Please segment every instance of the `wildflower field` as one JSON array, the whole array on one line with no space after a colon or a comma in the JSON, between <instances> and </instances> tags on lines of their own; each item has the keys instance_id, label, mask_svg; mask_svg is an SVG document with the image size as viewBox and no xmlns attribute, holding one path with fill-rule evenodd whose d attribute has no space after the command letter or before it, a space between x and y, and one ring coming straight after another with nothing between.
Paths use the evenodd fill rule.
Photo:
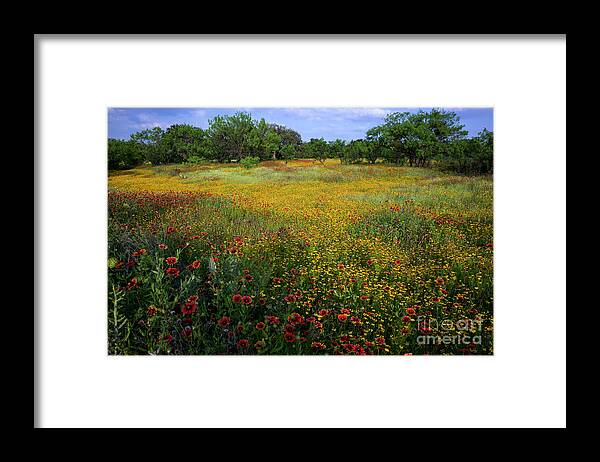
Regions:
<instances>
[{"instance_id":1,"label":"wildflower field","mask_svg":"<svg viewBox=\"0 0 600 462\"><path fill-rule=\"evenodd\" d=\"M493 184L491 176L457 176L431 169L383 164L354 165L332 160L321 163L309 160L265 161L255 168L245 169L235 164L163 165L108 172L108 353L122 355L155 354L195 355L246 354L295 355L326 354L381 355L493 354Z\"/></svg>"}]
</instances>

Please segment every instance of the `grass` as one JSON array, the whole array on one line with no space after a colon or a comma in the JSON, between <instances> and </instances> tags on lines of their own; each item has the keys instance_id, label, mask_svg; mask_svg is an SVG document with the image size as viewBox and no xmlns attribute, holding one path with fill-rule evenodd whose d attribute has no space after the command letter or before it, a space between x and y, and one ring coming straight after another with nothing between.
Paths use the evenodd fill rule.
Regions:
<instances>
[{"instance_id":1,"label":"grass","mask_svg":"<svg viewBox=\"0 0 600 462\"><path fill-rule=\"evenodd\" d=\"M287 162L270 161L250 170L233 164L176 165L138 168L109 174L109 253L113 266L109 266L110 326L119 327L119 334L111 330L109 350L115 354L492 354L493 323L493 185L491 177L462 177L428 169L375 165L342 165L331 159L323 165L307 160ZM480 324L480 344L422 343L423 337L465 334L456 328L427 330L443 319L450 323L465 320ZM177 257L177 276L166 276L168 255ZM183 314L188 298L198 297L192 314ZM232 299L237 295L248 297L245 304ZM134 256L142 248L146 253Z\"/></svg>"}]
</instances>

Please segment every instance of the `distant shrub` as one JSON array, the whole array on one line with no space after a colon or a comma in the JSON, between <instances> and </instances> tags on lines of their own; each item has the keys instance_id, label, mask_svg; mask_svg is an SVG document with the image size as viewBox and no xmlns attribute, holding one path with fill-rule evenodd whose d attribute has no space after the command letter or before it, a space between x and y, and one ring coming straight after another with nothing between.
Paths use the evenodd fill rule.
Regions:
<instances>
[{"instance_id":1,"label":"distant shrub","mask_svg":"<svg viewBox=\"0 0 600 462\"><path fill-rule=\"evenodd\" d=\"M191 164L198 164L203 163L207 161L207 159L203 157L194 155L192 155L187 158L186 163Z\"/></svg>"},{"instance_id":2,"label":"distant shrub","mask_svg":"<svg viewBox=\"0 0 600 462\"><path fill-rule=\"evenodd\" d=\"M259 157L247 156L249 157L245 157L240 160L240 163L244 168L249 169L258 166L260 162L260 158Z\"/></svg>"},{"instance_id":3,"label":"distant shrub","mask_svg":"<svg viewBox=\"0 0 600 462\"><path fill-rule=\"evenodd\" d=\"M129 169L140 163L142 160L139 148L135 142L116 139L108 139L108 170L125 169Z\"/></svg>"}]
</instances>

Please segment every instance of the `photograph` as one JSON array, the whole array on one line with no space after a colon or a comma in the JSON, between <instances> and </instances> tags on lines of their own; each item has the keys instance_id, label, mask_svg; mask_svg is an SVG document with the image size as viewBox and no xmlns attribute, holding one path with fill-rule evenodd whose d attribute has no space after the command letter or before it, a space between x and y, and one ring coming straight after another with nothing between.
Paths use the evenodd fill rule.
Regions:
<instances>
[{"instance_id":1,"label":"photograph","mask_svg":"<svg viewBox=\"0 0 600 462\"><path fill-rule=\"evenodd\" d=\"M107 174L108 214L107 231L107 355L494 355L494 108L487 107L107 107Z\"/></svg>"},{"instance_id":2,"label":"photograph","mask_svg":"<svg viewBox=\"0 0 600 462\"><path fill-rule=\"evenodd\" d=\"M197 430L230 429L566 429L566 34L535 35L387 34L173 34L71 35L35 34L34 43L34 429L142 429Z\"/></svg>"}]
</instances>

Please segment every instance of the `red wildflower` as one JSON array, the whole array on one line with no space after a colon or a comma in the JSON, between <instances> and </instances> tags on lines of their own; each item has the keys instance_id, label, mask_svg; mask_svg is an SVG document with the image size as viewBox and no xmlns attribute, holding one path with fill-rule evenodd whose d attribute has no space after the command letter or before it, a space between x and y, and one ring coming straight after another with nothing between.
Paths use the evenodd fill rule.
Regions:
<instances>
[{"instance_id":1,"label":"red wildflower","mask_svg":"<svg viewBox=\"0 0 600 462\"><path fill-rule=\"evenodd\" d=\"M313 348L322 349L326 348L326 346L325 344L321 342L315 342L317 341L313 342L312 341L311 347Z\"/></svg>"},{"instance_id":2,"label":"red wildflower","mask_svg":"<svg viewBox=\"0 0 600 462\"><path fill-rule=\"evenodd\" d=\"M329 311L325 309L322 309L318 311L319 316L323 317L327 315L329 312Z\"/></svg>"},{"instance_id":3,"label":"red wildflower","mask_svg":"<svg viewBox=\"0 0 600 462\"><path fill-rule=\"evenodd\" d=\"M287 303L291 303L296 301L297 297L294 295L288 295L284 297L284 299Z\"/></svg>"},{"instance_id":4,"label":"red wildflower","mask_svg":"<svg viewBox=\"0 0 600 462\"><path fill-rule=\"evenodd\" d=\"M394 263L395 266L399 266L401 264L401 260L397 259L399 260L395 260Z\"/></svg>"},{"instance_id":5,"label":"red wildflower","mask_svg":"<svg viewBox=\"0 0 600 462\"><path fill-rule=\"evenodd\" d=\"M257 330L263 330L265 327L265 323L263 322L258 322L255 327L256 327Z\"/></svg>"},{"instance_id":6,"label":"red wildflower","mask_svg":"<svg viewBox=\"0 0 600 462\"><path fill-rule=\"evenodd\" d=\"M379 337L374 340L380 345L384 345L385 343L385 338L383 337Z\"/></svg>"},{"instance_id":7,"label":"red wildflower","mask_svg":"<svg viewBox=\"0 0 600 462\"><path fill-rule=\"evenodd\" d=\"M133 277L128 283L126 287L126 290L130 290L137 285L138 282L137 278Z\"/></svg>"},{"instance_id":8,"label":"red wildflower","mask_svg":"<svg viewBox=\"0 0 600 462\"><path fill-rule=\"evenodd\" d=\"M444 279L442 277L438 277L438 279L437 277L435 281L436 283L436 284L440 285L444 284Z\"/></svg>"},{"instance_id":9,"label":"red wildflower","mask_svg":"<svg viewBox=\"0 0 600 462\"><path fill-rule=\"evenodd\" d=\"M125 265L125 261L121 260L115 264L115 269L119 269L123 267Z\"/></svg>"},{"instance_id":10,"label":"red wildflower","mask_svg":"<svg viewBox=\"0 0 600 462\"><path fill-rule=\"evenodd\" d=\"M240 339L239 341L238 339L237 346L239 348L247 348L249 344L249 341L246 339Z\"/></svg>"},{"instance_id":11,"label":"red wildflower","mask_svg":"<svg viewBox=\"0 0 600 462\"><path fill-rule=\"evenodd\" d=\"M185 315L192 314L197 310L198 306L195 302L191 302L187 301L182 307L182 313Z\"/></svg>"},{"instance_id":12,"label":"red wildflower","mask_svg":"<svg viewBox=\"0 0 600 462\"><path fill-rule=\"evenodd\" d=\"M314 327L318 329L322 329L323 326L321 322L316 321L315 323L314 321Z\"/></svg>"},{"instance_id":13,"label":"red wildflower","mask_svg":"<svg viewBox=\"0 0 600 462\"><path fill-rule=\"evenodd\" d=\"M280 321L278 317L269 315L265 318L271 323L269 324L275 325L279 324Z\"/></svg>"},{"instance_id":14,"label":"red wildflower","mask_svg":"<svg viewBox=\"0 0 600 462\"><path fill-rule=\"evenodd\" d=\"M284 338L286 342L291 343L295 342L296 338L294 334L290 332L286 332L284 335Z\"/></svg>"},{"instance_id":15,"label":"red wildflower","mask_svg":"<svg viewBox=\"0 0 600 462\"><path fill-rule=\"evenodd\" d=\"M305 320L310 323L314 323L316 320L317 319L313 316L309 317Z\"/></svg>"},{"instance_id":16,"label":"red wildflower","mask_svg":"<svg viewBox=\"0 0 600 462\"><path fill-rule=\"evenodd\" d=\"M338 269L343 270L345 267L346 266L342 263L341 263L339 264L338 265Z\"/></svg>"},{"instance_id":17,"label":"red wildflower","mask_svg":"<svg viewBox=\"0 0 600 462\"><path fill-rule=\"evenodd\" d=\"M167 258L166 257L165 261L167 264L171 266L177 263L177 257L172 256Z\"/></svg>"},{"instance_id":18,"label":"red wildflower","mask_svg":"<svg viewBox=\"0 0 600 462\"><path fill-rule=\"evenodd\" d=\"M410 315L414 315L415 313L415 309L411 307L410 306L407 310L407 313Z\"/></svg>"},{"instance_id":19,"label":"red wildflower","mask_svg":"<svg viewBox=\"0 0 600 462\"><path fill-rule=\"evenodd\" d=\"M361 295L363 296L360 296L360 299L364 301L364 300L368 300L369 298L369 297L365 295Z\"/></svg>"},{"instance_id":20,"label":"red wildflower","mask_svg":"<svg viewBox=\"0 0 600 462\"><path fill-rule=\"evenodd\" d=\"M171 267L170 267L166 270L166 274L177 277L178 275L179 277L180 272L177 268Z\"/></svg>"},{"instance_id":21,"label":"red wildflower","mask_svg":"<svg viewBox=\"0 0 600 462\"><path fill-rule=\"evenodd\" d=\"M175 232L175 228L171 226L168 226L166 232L168 233L166 234L171 234L171 233Z\"/></svg>"},{"instance_id":22,"label":"red wildflower","mask_svg":"<svg viewBox=\"0 0 600 462\"><path fill-rule=\"evenodd\" d=\"M246 295L247 296L243 296L241 301L243 302L241 303L248 305L252 303L252 299L251 297Z\"/></svg>"},{"instance_id":23,"label":"red wildflower","mask_svg":"<svg viewBox=\"0 0 600 462\"><path fill-rule=\"evenodd\" d=\"M253 281L254 277L248 274L244 276L247 281L249 282Z\"/></svg>"},{"instance_id":24,"label":"red wildflower","mask_svg":"<svg viewBox=\"0 0 600 462\"><path fill-rule=\"evenodd\" d=\"M243 324L238 324L237 328L235 329L239 332L237 333L242 333L244 331L245 327Z\"/></svg>"},{"instance_id":25,"label":"red wildflower","mask_svg":"<svg viewBox=\"0 0 600 462\"><path fill-rule=\"evenodd\" d=\"M218 325L223 328L228 326L231 322L231 318L226 316L223 316L222 318L217 321Z\"/></svg>"},{"instance_id":26,"label":"red wildflower","mask_svg":"<svg viewBox=\"0 0 600 462\"><path fill-rule=\"evenodd\" d=\"M141 256L142 255L147 253L147 249L143 248L142 248L138 250L138 252Z\"/></svg>"},{"instance_id":27,"label":"red wildflower","mask_svg":"<svg viewBox=\"0 0 600 462\"><path fill-rule=\"evenodd\" d=\"M163 340L170 344L173 340L173 337L171 335L167 335L162 338L162 340Z\"/></svg>"},{"instance_id":28,"label":"red wildflower","mask_svg":"<svg viewBox=\"0 0 600 462\"><path fill-rule=\"evenodd\" d=\"M235 294L234 296L233 294L232 300L234 303L238 303L242 302L243 297L239 294Z\"/></svg>"},{"instance_id":29,"label":"red wildflower","mask_svg":"<svg viewBox=\"0 0 600 462\"><path fill-rule=\"evenodd\" d=\"M152 305L147 308L147 315L151 317L152 316L154 316L157 312L157 308L153 305Z\"/></svg>"},{"instance_id":30,"label":"red wildflower","mask_svg":"<svg viewBox=\"0 0 600 462\"><path fill-rule=\"evenodd\" d=\"M404 316L402 319L403 322L410 322L410 317L408 316Z\"/></svg>"},{"instance_id":31,"label":"red wildflower","mask_svg":"<svg viewBox=\"0 0 600 462\"><path fill-rule=\"evenodd\" d=\"M192 334L192 328L189 326L185 326L182 332L182 333L184 336L185 337L190 337Z\"/></svg>"},{"instance_id":32,"label":"red wildflower","mask_svg":"<svg viewBox=\"0 0 600 462\"><path fill-rule=\"evenodd\" d=\"M361 322L360 318L359 318L355 316L351 317L351 322L356 325L362 324L361 323Z\"/></svg>"},{"instance_id":33,"label":"red wildflower","mask_svg":"<svg viewBox=\"0 0 600 462\"><path fill-rule=\"evenodd\" d=\"M304 323L304 318L299 314L294 312L289 316L288 317L288 323L289 321L292 325L296 324L300 324Z\"/></svg>"},{"instance_id":34,"label":"red wildflower","mask_svg":"<svg viewBox=\"0 0 600 462\"><path fill-rule=\"evenodd\" d=\"M197 301L199 297L197 295L193 295L188 298L188 302L192 302L193 303L197 302Z\"/></svg>"},{"instance_id":35,"label":"red wildflower","mask_svg":"<svg viewBox=\"0 0 600 462\"><path fill-rule=\"evenodd\" d=\"M194 260L191 264L191 266L193 269L197 269L200 268L201 264L202 263L198 260Z\"/></svg>"},{"instance_id":36,"label":"red wildflower","mask_svg":"<svg viewBox=\"0 0 600 462\"><path fill-rule=\"evenodd\" d=\"M169 249L167 248L169 247L165 244L162 244L162 243L158 245L159 248L163 250Z\"/></svg>"},{"instance_id":37,"label":"red wildflower","mask_svg":"<svg viewBox=\"0 0 600 462\"><path fill-rule=\"evenodd\" d=\"M341 314L337 316L338 320L344 322L345 322L348 316L345 314Z\"/></svg>"},{"instance_id":38,"label":"red wildflower","mask_svg":"<svg viewBox=\"0 0 600 462\"><path fill-rule=\"evenodd\" d=\"M368 265L370 266L374 264L374 260L373 259L369 259L367 262Z\"/></svg>"}]
</instances>

